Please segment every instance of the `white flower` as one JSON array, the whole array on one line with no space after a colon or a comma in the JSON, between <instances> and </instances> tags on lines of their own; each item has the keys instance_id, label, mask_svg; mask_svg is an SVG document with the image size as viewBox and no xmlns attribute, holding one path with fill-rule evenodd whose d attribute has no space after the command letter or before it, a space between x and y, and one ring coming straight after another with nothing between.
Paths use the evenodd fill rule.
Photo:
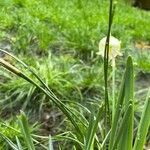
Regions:
<instances>
[{"instance_id":1,"label":"white flower","mask_svg":"<svg viewBox=\"0 0 150 150\"><path fill-rule=\"evenodd\" d=\"M120 56L122 56L122 53L120 52L121 46L121 41L120 41L114 37L112 36L110 36L109 49L109 60L110 60L114 59L117 55ZM105 37L101 39L99 43L99 52L97 52L97 54L102 56L103 57L104 57L104 53L106 41L106 37Z\"/></svg>"}]
</instances>

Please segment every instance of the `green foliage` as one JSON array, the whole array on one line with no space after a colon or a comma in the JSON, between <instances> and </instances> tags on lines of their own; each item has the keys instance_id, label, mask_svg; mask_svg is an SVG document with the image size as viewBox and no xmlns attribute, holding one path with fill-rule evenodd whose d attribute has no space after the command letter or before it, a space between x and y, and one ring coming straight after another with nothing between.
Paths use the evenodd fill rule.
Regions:
<instances>
[{"instance_id":1,"label":"green foliage","mask_svg":"<svg viewBox=\"0 0 150 150\"><path fill-rule=\"evenodd\" d=\"M91 67L78 60L71 57L71 55L57 57L49 54L48 58L43 62L43 58L36 57L39 62L35 61L32 59L26 59L26 61L34 66L33 70L38 70L38 75L41 76L43 80L59 98L63 101L81 102L84 105L88 101L101 99L103 95L99 95L99 91L103 90L103 87L98 83L102 83L103 78L102 69L99 68L101 64L99 62ZM38 116L42 113L45 108L55 106L50 101L50 103L45 95L35 87L31 85L25 81L17 78L13 76L10 79L9 73L1 71L1 75L7 82L0 84L1 92L0 98L1 108L1 112L10 111L14 109L18 108L27 112L31 114L34 113ZM37 82L36 78L24 69L22 68L25 73ZM14 114L18 112L14 112ZM7 91L7 93L4 92Z\"/></svg>"},{"instance_id":2,"label":"green foliage","mask_svg":"<svg viewBox=\"0 0 150 150\"><path fill-rule=\"evenodd\" d=\"M147 73L149 73L150 71L150 63L149 62L150 58L150 54L149 49L144 50L142 52L142 50L138 52L139 51L136 52L135 59L136 63L135 66L136 66L138 70L142 70L142 72Z\"/></svg>"},{"instance_id":3,"label":"green foliage","mask_svg":"<svg viewBox=\"0 0 150 150\"><path fill-rule=\"evenodd\" d=\"M92 51L96 51L99 39L103 37L106 31L107 19L107 11L108 1L100 1L96 0L92 1L87 0L79 1L75 0L71 1L65 0L56 0L46 1L41 0L35 1L36 0L27 1L9 0L5 0L0 2L1 7L2 11L0 13L0 24L1 34L4 34L1 39L1 41L5 40L9 40L14 50L18 52L30 54L33 52L38 54L47 52L51 50L55 52L60 51L74 52L81 56L85 58L90 56ZM132 8L126 5L119 2L116 10L116 14L114 18L114 23L112 31L113 35L120 38L123 43L122 46L124 50L126 47L131 45L131 41L137 40L149 40L149 22L147 18L150 18L149 13Z\"/></svg>"},{"instance_id":4,"label":"green foliage","mask_svg":"<svg viewBox=\"0 0 150 150\"><path fill-rule=\"evenodd\" d=\"M130 56L127 61L126 69L123 80L122 81L121 88L116 108L114 119L111 125L110 142L109 149L112 150L116 149L121 150L125 147L125 149L132 149L133 139L133 120L134 120L133 116L134 112L133 89L133 68L132 59ZM97 135L95 135L98 127L99 120L101 125L105 125L100 121L102 121L101 116L103 112L101 108L100 109L95 119L95 115L91 112L91 121L87 122L89 125L87 126L83 119L81 121L80 118L84 117L84 116L80 114L82 116L80 117L78 113L78 123L77 121L77 115L72 112L70 108L65 105L58 99L56 97L48 87L43 83L42 82L40 78L36 78L43 84L44 87L39 86L39 85L30 78L18 70L18 72L14 71L13 72L14 68L9 69L10 65L8 68L7 64L3 64L6 68L29 82L34 85L52 100L56 105L64 114L76 129L77 129L75 133L74 132L75 137L72 139L77 140L77 144L82 143L81 145L73 145L76 147L81 146L80 148L90 150L95 148L94 147L96 146L94 140L99 143L98 148L99 149L101 149L104 145L104 143L99 141ZM138 144L140 144L141 148L144 146L145 140L147 134L150 120L146 117L150 115L149 108L149 98L148 98L144 108L145 108L142 115L138 132L135 144L135 150ZM22 113L20 118L19 119L19 123L21 130L22 135L28 148L29 149L34 150L35 148L33 144L33 140L30 133L29 127L26 116ZM22 147L18 139L16 138L18 146L13 143L8 137L1 133L1 135L13 149L19 149L16 147ZM87 132L82 132L84 128L81 125L77 124L80 122L83 126L84 125L87 130ZM85 148L83 146L83 142L85 138L86 139ZM104 139L102 140L105 142L108 140ZM81 127L82 127L82 131L81 131L80 132L79 127L81 130ZM103 138L108 138L108 136L107 136ZM30 70L29 66L28 69ZM46 89L44 89L45 86ZM33 74L34 76L34 71Z\"/></svg>"},{"instance_id":5,"label":"green foliage","mask_svg":"<svg viewBox=\"0 0 150 150\"><path fill-rule=\"evenodd\" d=\"M4 143L4 139L7 140L5 139L10 139L11 141L15 141L15 138L13 137L17 136L20 137L19 133L20 129L19 131L19 127L17 123L18 122L15 122L12 118L11 120L7 120L7 123L5 120L5 122L1 120L0 125L0 132L1 136L0 141L0 149L8 149L8 145L5 141ZM5 135L6 138L1 138L5 136L2 135Z\"/></svg>"},{"instance_id":6,"label":"green foliage","mask_svg":"<svg viewBox=\"0 0 150 150\"><path fill-rule=\"evenodd\" d=\"M148 117L150 113L150 97L147 97L147 99L145 103L143 111L139 125L136 138L135 141L134 148L132 149L137 150L143 149L143 145L144 145L146 139L146 135L149 129L150 123L150 118Z\"/></svg>"},{"instance_id":7,"label":"green foliage","mask_svg":"<svg viewBox=\"0 0 150 150\"><path fill-rule=\"evenodd\" d=\"M35 150L35 147L34 147L31 135L30 131L28 125L29 127L27 119L24 113L22 112L20 117L21 117L19 120L19 124L21 129L21 133L22 133L27 146L29 150ZM19 145L19 142L18 143Z\"/></svg>"},{"instance_id":8,"label":"green foliage","mask_svg":"<svg viewBox=\"0 0 150 150\"><path fill-rule=\"evenodd\" d=\"M53 134L56 135L41 136L41 132L36 135L32 133L32 129L28 122L27 116L22 111L16 123L7 125L1 121L0 132L1 142L2 149L13 149L17 150L28 149L32 150L37 149L82 149L86 150L99 149L106 149L107 145L109 150L117 149L122 150L128 149L141 150L146 142L146 137L148 132L150 121L146 116L150 116L149 99L148 97L143 109L141 109L143 104L139 96L140 103L134 100L134 85L133 87L134 78L132 58L137 69L139 71L149 72L149 58L148 51L139 53L133 45L133 41L140 40L148 41L150 36L149 33L149 20L148 22L149 13L133 8L118 1L114 23L109 30L107 37L109 43L110 30L113 35L120 38L122 42L122 47L125 58L130 52L132 57L128 57L126 68L122 81L119 80L122 75L122 65L124 68L124 62L122 58L116 66L121 69L116 70L119 75L116 80L117 85L121 83L120 88L114 92L118 96L114 116L111 121L112 108L111 99L111 74L108 72L109 64L107 56L109 44L106 45L104 64L104 71L105 81L103 81L102 64L98 57L94 56L97 50L98 40L102 37L106 31L107 7L109 1L102 1L95 0L91 1L81 0L75 0L71 1L63 0L27 0L23 1L19 0L5 0L0 2L1 9L0 16L0 47L11 46L15 53L20 53L20 59L0 49L7 57L0 58L0 65L11 72L8 73L0 68L0 102L1 116L17 114L19 109L23 110L28 116L29 120L32 119L32 124L47 109L49 114L53 109L59 108L62 113L58 125L59 130ZM48 117L49 122L42 122L42 124L57 125ZM135 108L143 110L142 115L136 112ZM23 60L29 64L27 65L19 59ZM51 134L52 127L47 132ZM20 77L14 77L12 73ZM37 74L35 70L39 70ZM131 52L130 49L135 50Z\"/></svg>"}]
</instances>

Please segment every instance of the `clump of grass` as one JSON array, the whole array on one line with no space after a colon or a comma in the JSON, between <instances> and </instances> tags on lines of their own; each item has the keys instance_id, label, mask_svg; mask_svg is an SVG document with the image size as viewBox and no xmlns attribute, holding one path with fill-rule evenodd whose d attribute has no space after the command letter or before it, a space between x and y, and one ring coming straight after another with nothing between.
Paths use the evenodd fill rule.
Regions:
<instances>
[{"instance_id":1,"label":"clump of grass","mask_svg":"<svg viewBox=\"0 0 150 150\"><path fill-rule=\"evenodd\" d=\"M85 82L87 86L87 82L90 86L93 82L90 82L89 76L87 74L87 81L82 78L79 73L86 70L87 66L85 68L81 68L81 70L77 67L79 70L76 76L74 78L74 70L75 65L73 65L73 70L68 71L69 65L65 71L66 65L61 65L66 63L68 61L64 61L62 64L58 63L60 66L53 64L53 62L48 60L44 65L37 64L40 72L44 73L42 77L38 74L30 67L20 60L14 56L4 51L3 52L10 56L17 61L20 65L16 65L12 64L1 58L0 59L0 64L5 68L18 76L33 85L30 89L30 91L25 93L20 93L14 89L13 93L14 93L18 96L18 100L14 103L18 103L18 101L27 97L25 107L35 93L44 93L46 97L42 98L43 99L47 98L49 100L48 103L53 104L61 110L66 117L68 122L68 130L74 128L72 132L65 133L56 137L56 140L62 139L66 139L71 141L71 148L78 149L82 149L91 150L96 148L99 149L106 149L108 144L108 149L112 150L117 148L118 150L135 149L139 146L143 147L146 140L146 136L149 127L150 121L147 117L150 113L149 102L149 98L147 98L138 129L137 137L134 136L134 132L133 128L134 122L134 101L133 94L134 96L133 75L133 68L132 57L128 57L126 66L126 70L122 80L118 98L115 111L113 120L110 119L111 113L111 107L109 107L108 86L108 59L109 39L111 27L112 19L111 11L112 7L112 2L111 0L110 11L109 26L106 45L105 52L104 63L105 89L104 98L104 102L98 103L99 101L97 103L93 100L87 102L90 104L86 107L78 102L68 102L69 96L68 98L67 93L72 88L73 82ZM16 142L11 141L8 137L1 133L1 135L13 149L22 149L22 147L27 147L34 150L38 142L33 139L33 135L31 135L27 119L24 113L22 113L19 122L20 126L22 135L25 142L25 146L21 143L18 137L16 137ZM85 18L87 23L90 23L86 15L85 10L89 7L84 8L84 2L79 1L78 9L82 8L82 12ZM18 4L21 8L32 7L30 1L23 3L20 1L15 2L15 4L18 8ZM49 138L49 148L52 149L53 141L54 138L50 136ZM82 94L82 90L76 87L76 88L81 100L83 100ZM55 90L52 85L57 83L61 87L59 90ZM75 41L71 42L72 47L78 50L78 46L74 45ZM69 23L63 25L62 29L64 30L66 26L69 27ZM84 43L87 39L85 38L80 44ZM79 31L77 31L77 36L75 33L75 37L78 37ZM48 148L45 145L41 145L46 149ZM30 84L26 84L26 88L28 88ZM65 7L63 3L60 3L60 7L62 5ZM35 4L37 4L36 1L31 1ZM63 11L58 9L58 13L59 12ZM73 78L72 82L68 81ZM81 52L85 52L83 48ZM50 79L51 83L46 79ZM88 86L88 90L92 88ZM58 67L55 71L56 65ZM134 139L135 139L135 143L133 144ZM62 145L58 148L61 149ZM73 40L77 40L74 37ZM24 67L20 67L21 64ZM98 83L98 80L94 81ZM67 89L67 92L63 88ZM70 42L67 46L69 47ZM56 17L56 22L58 21ZM14 101L12 101L13 106ZM72 3L68 3L71 5ZM44 68L48 68L48 70ZM67 76L67 78L63 79ZM57 93L57 95L53 93ZM43 139L46 137L42 137Z\"/></svg>"},{"instance_id":2,"label":"clump of grass","mask_svg":"<svg viewBox=\"0 0 150 150\"><path fill-rule=\"evenodd\" d=\"M107 16L107 11L108 1L99 1L95 0L91 2L92 1L69 1L63 0L41 1L42 0L37 1L31 0L33 1L7 1L1 2L1 6L2 10L0 14L1 21L0 24L2 33L6 33L2 36L1 41L6 39L10 40L12 46L15 51L19 53L31 54L33 52L37 54L46 53L50 50L61 53L63 52L74 53L79 56L86 59L91 57L91 51L97 51L97 46L98 40L103 37L106 32ZM149 18L149 13L133 8L120 2L119 2L116 10L116 14L114 18L114 25L112 30L112 34L117 37L120 37L121 41L123 41L122 46L123 50L127 48L136 40L149 40L149 22L147 18Z\"/></svg>"},{"instance_id":3,"label":"clump of grass","mask_svg":"<svg viewBox=\"0 0 150 150\"><path fill-rule=\"evenodd\" d=\"M104 135L104 138L102 144L98 139L96 133L98 125L98 121L101 125L106 125L102 123L104 118L101 118L103 113L103 105L99 108L99 112L96 117L91 110L91 119L88 123L87 121L84 117L85 116L80 116L83 117L84 121L83 123L87 129L87 134L85 131L80 133L82 134L81 138L78 134L81 132L77 133L73 133L74 136L73 139L71 138L75 143L75 141L80 145L76 145L84 149L93 149L96 145L95 146L94 141L100 143L97 145L100 150L104 146L109 134L110 134L110 138L109 149L114 149L118 146L118 149L122 149L124 147L130 149L132 149L133 134L133 111L134 113L133 106L134 106L133 99L133 66L131 57L129 57L127 63L126 69L123 80L121 85L120 92L116 106L116 110L114 118L114 120L111 125L111 132L108 132L108 135ZM150 122L150 121L147 117L149 114L149 98L148 96L144 109L140 123L139 129L138 132L138 138L140 135L140 141L139 138L135 139L136 143L134 147L135 148L141 142L140 146L143 147L148 129ZM79 128L78 127L79 124L75 124L74 120L76 117L76 115L71 113L72 109L67 106L63 105L60 101L56 99L56 104L68 118L71 121L75 128ZM31 136L29 132L24 132L25 128L28 128L27 123L27 122L24 115L23 114L22 122L20 123L22 130L23 133L24 131L23 137L26 141L27 139L26 143L28 147L32 146L31 150L35 148L34 147L33 142ZM35 85L47 95L49 97L48 93L46 94L46 92L51 92L50 91L46 91L41 87L25 75L23 74L18 70L11 67L11 65L7 65L7 63L3 63L3 61L1 61L1 65L2 64L9 70L16 74ZM9 140L5 135L1 134L1 135L12 147L16 147L16 145ZM85 147L83 141L84 137L86 139L85 143ZM126 132L127 127L129 132ZM55 104L55 98L54 100L52 99ZM119 123L118 120L122 120ZM27 138L27 136L30 136L30 138ZM82 132L83 130L85 128L82 128ZM53 98L53 94L51 98ZM144 128L140 127L144 126ZM76 112L75 109L74 112Z\"/></svg>"},{"instance_id":4,"label":"clump of grass","mask_svg":"<svg viewBox=\"0 0 150 150\"><path fill-rule=\"evenodd\" d=\"M38 69L39 71L38 75L42 76L42 78L47 85L51 88L62 101L69 101L80 102L86 105L87 101L102 99L103 95L99 95L99 91L103 90L103 87L98 83L102 83L102 69L99 69L99 63L98 63L91 67L78 60L71 57L70 55L57 57L49 54L48 59L47 57L43 63L43 59L38 58L38 61L34 61L33 59L26 59L26 61L34 66L33 70ZM3 107L0 108L2 112L6 111L6 110L11 112L18 113L13 111L15 108L20 109L26 111L30 110L30 113L35 112L39 114L46 108L49 106L55 106L51 103L49 103L48 99L35 87L30 85L30 84L23 80L17 78L12 75L11 76L5 72L1 72L1 75L5 81L0 84L1 90L0 102ZM26 74L37 81L30 73ZM20 66L26 72L26 68L25 70ZM33 103L35 107L33 107Z\"/></svg>"},{"instance_id":5,"label":"clump of grass","mask_svg":"<svg viewBox=\"0 0 150 150\"><path fill-rule=\"evenodd\" d=\"M149 57L150 55L149 50L144 50L146 51L137 52L136 56L135 57L136 64L135 65L140 72L142 70L143 73L150 73L150 67L149 60L150 58Z\"/></svg>"}]
</instances>

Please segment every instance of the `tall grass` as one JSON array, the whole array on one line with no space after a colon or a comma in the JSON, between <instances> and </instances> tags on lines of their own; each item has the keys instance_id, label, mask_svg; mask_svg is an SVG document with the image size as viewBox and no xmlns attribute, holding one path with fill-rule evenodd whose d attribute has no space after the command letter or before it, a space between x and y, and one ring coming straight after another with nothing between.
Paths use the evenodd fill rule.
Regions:
<instances>
[{"instance_id":1,"label":"tall grass","mask_svg":"<svg viewBox=\"0 0 150 150\"><path fill-rule=\"evenodd\" d=\"M109 92L108 85L108 68L109 64L108 60L109 46L109 40L112 22L113 14L113 2L114 1L110 0L109 23L108 27L108 31L105 49L104 56L104 83L105 87L104 96L104 101L100 104L95 105L92 101L89 106L90 108L83 106L77 102L75 105L81 107L82 111L86 110L87 113L78 112L79 109L73 108L62 101L56 95L38 74L30 67L22 61L8 52L1 50L4 53L8 55L13 59L19 63L23 67L16 66L12 64L1 58L0 59L0 64L6 69L21 78L28 82L34 86L45 95L49 98L50 102L52 101L62 112L68 119L75 130L66 135L61 135L56 137L56 140L63 139L68 139L71 141L71 145L73 149L93 150L95 149L124 150L131 150L133 149L138 150L142 150L146 141L146 135L147 135L150 123L150 119L146 116L150 116L150 101L149 96L146 100L138 128L137 135L135 137L134 128L134 75L132 58L133 57L129 56L126 63L126 67L120 87L118 98L116 102L116 106L114 114L114 118L115 119L111 120L111 110L109 106L110 101L108 96ZM36 149L36 144L38 143L34 138L35 135L31 134L29 125L25 114L21 111L21 117L18 118L21 131L20 132L25 143L25 147L21 142L21 141L17 136L15 142L10 139L2 133L0 133L0 136L10 145L12 149L16 150L20 150L26 148L30 150ZM43 148L53 150L53 142L54 138L50 136L46 137L42 136L41 138L46 138L49 145L42 145ZM61 144L58 148L61 149ZM29 75L30 73L34 78ZM82 3L79 4L82 5Z\"/></svg>"},{"instance_id":2,"label":"tall grass","mask_svg":"<svg viewBox=\"0 0 150 150\"><path fill-rule=\"evenodd\" d=\"M104 112L102 111L104 107L102 106L97 116L92 116L92 112L91 115L91 119L87 125L84 127L87 129L87 133L82 131L78 130L79 127L76 121L75 121L77 117L73 112L62 103L59 100L51 98L48 89L47 91L35 83L16 68L12 67L9 63L9 65L5 62L1 60L1 64L9 70L23 78L29 82L35 85L52 99L52 101L56 104L59 108L68 118L76 129L77 129L75 133L75 138L77 138L78 143L83 143L81 144L80 144L80 148L89 150L93 149L97 145L99 149L105 148L105 142L110 141L109 144L109 149L116 149L116 148L120 150L124 148L124 147L128 149L132 149L133 145L133 119L134 121L133 114L134 110L133 91L133 68L132 59L130 56L127 61L126 69L122 82L120 90L120 92L116 106L116 111L115 113L114 120L111 125L111 130L107 133L109 134L104 136L103 142L100 142L96 133L99 122L102 126L102 122L103 118L102 115ZM138 137L135 143L135 150L140 141L140 145L142 147L143 147L145 142L146 134L147 134L150 121L147 117L149 114L149 98L147 98L141 120L138 132ZM12 147L16 149L14 144L2 134L1 135L10 145L14 145ZM23 131L27 129L21 129L25 138L29 140L31 138L27 138L25 134L29 134L29 132L25 132ZM22 128L27 128L26 123L20 123L21 126L25 126ZM33 150L33 147L31 143L27 142L27 145L32 147ZM85 144L85 146L83 146L84 139L86 139ZM84 125L85 123L80 120L79 122L83 124ZM25 120L24 116L22 119ZM140 136L140 140L139 139Z\"/></svg>"},{"instance_id":3,"label":"tall grass","mask_svg":"<svg viewBox=\"0 0 150 150\"><path fill-rule=\"evenodd\" d=\"M91 56L91 51L97 51L97 41L104 36L104 33L106 33L107 15L107 7L109 1L97 0L90 1L84 0L82 2L75 0L71 1L67 0L35 1L36 0L29 1L25 1L5 0L0 2L2 10L0 13L1 22L0 23L1 36L0 41L8 41L12 47L15 52L23 53L31 55L33 52L37 54L42 53L46 53L50 50L61 53L65 51L75 54L81 55L85 58ZM112 30L112 34L117 37L121 37L123 49L129 48L132 46L131 41L133 42L137 40L145 40L149 41L149 22L147 18L150 17L149 13L132 8L118 1L118 7L116 10L116 14L114 18L114 22L115 24Z\"/></svg>"}]
</instances>

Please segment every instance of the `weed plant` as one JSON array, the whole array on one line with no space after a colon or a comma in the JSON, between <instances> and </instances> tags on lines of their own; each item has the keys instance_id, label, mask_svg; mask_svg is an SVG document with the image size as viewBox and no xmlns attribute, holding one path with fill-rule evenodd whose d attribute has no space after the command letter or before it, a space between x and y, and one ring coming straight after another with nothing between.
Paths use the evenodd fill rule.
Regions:
<instances>
[{"instance_id":1,"label":"weed plant","mask_svg":"<svg viewBox=\"0 0 150 150\"><path fill-rule=\"evenodd\" d=\"M98 100L102 100L103 94L103 87L98 83L103 83L102 69L98 69L102 65L100 62L96 63L90 67L90 65L85 64L79 60L73 58L69 55L62 56L58 57L52 56L50 53L49 56L43 63L43 59L38 58L38 63L37 61L33 62L33 60L25 60L29 63L34 64L33 66L39 71L38 75L41 76L44 81L52 90L63 101L75 102L79 102L84 105L92 100L97 102ZM36 88L25 81L17 78L12 75L10 77L9 73L5 72L1 72L1 75L5 81L5 83L1 83L0 88L1 86L1 112L4 112L8 110L12 110L16 108L21 109L25 111L32 110L38 114L44 109L48 106L53 106L53 104L48 102L44 95ZM34 79L36 79L28 73L27 74ZM32 107L34 103L35 107Z\"/></svg>"},{"instance_id":2,"label":"weed plant","mask_svg":"<svg viewBox=\"0 0 150 150\"><path fill-rule=\"evenodd\" d=\"M88 90L84 87L88 92L90 85L94 84L96 86L98 85L99 77L94 81L96 83L90 82L89 74L83 73L92 69L82 65L82 67L74 65L74 62L69 63L73 68L69 69L70 65L62 65L69 61L62 58L62 63L58 63L60 66L56 65L58 60L54 61L56 64L52 64L51 57L42 65L40 63L36 65L40 73L38 75L34 70L19 59L6 51L0 50L4 53L19 63L19 65L15 65L1 58L0 59L0 64L6 69L20 77L18 83L18 87L25 87L30 90L25 93L22 89L17 91L14 87L13 92L17 95L11 95L12 107L14 103L18 104L18 101L25 99L23 106L27 106L27 104L31 102L29 99L34 98L34 92L43 97L38 97L38 99L44 99L42 93L46 96L47 103L54 105L61 110L66 117L68 127L67 131L55 136L39 136L31 133L26 116L22 111L18 119L19 129L17 129L18 133L15 139L13 139L4 133L0 132L0 136L10 145L12 149L19 150L26 148L30 150L38 149L40 147L43 149L48 149L52 150L55 145L54 141L70 141L68 149L82 149L86 150L99 149L105 149L132 150L130 149L138 150L142 150L146 141L146 136L148 132L150 121L149 114L150 116L150 102L149 93L146 99L140 120L141 121L134 125L134 109L135 105L134 98L134 77L132 57L128 57L125 70L118 93L118 98L116 102L114 117L111 121L111 109L109 93L108 74L108 66L109 40L112 22L112 12L113 4L111 0L110 2L109 25L104 58L104 75L105 79L104 86L104 100L100 102L101 101L87 101L88 107L82 103L83 99L81 94L83 91L76 86L72 87L73 83L77 81L82 82L87 86ZM17 1L17 6L21 7L30 6L28 0L24 3ZM78 95L75 102L67 102L73 94ZM59 143L57 149L66 149L66 144ZM15 81L11 86L12 79L6 85L11 85L8 87L6 86L4 90L13 86L17 81L14 77ZM79 7L83 8L83 4L82 1L78 1ZM23 79L33 85L33 87L21 80ZM67 96L67 91L71 90L72 90L71 95ZM17 130L10 125L11 132ZM1 102L3 103L7 102L7 98ZM4 73L4 75L9 79L8 74ZM17 96L19 100L12 100ZM58 84L61 89L56 89ZM64 87L69 88L64 92ZM38 102L43 106L43 101ZM71 71L76 71L77 66L77 74ZM25 86L19 85L22 84L26 84ZM77 100L79 96L81 100ZM83 9L84 16L86 15ZM98 74L98 76L101 72L101 69ZM87 82L84 77L87 77ZM6 109L9 106L5 105ZM11 90L8 95L12 92ZM37 138L40 139L38 142ZM40 77L42 73L42 78Z\"/></svg>"},{"instance_id":3,"label":"weed plant","mask_svg":"<svg viewBox=\"0 0 150 150\"><path fill-rule=\"evenodd\" d=\"M88 149L86 150L94 149L95 145L99 149L106 149L105 145L106 146L108 138L110 135L109 142L109 149L132 149L133 139L133 133L134 135L133 129L134 113L133 106L134 108L133 93L133 68L132 59L130 56L127 61L126 71L123 78L117 103L116 102L116 107L114 119L113 119L111 125L110 123L111 130L107 127L103 123L103 119L107 119L107 113L105 109L105 103L99 106L98 114L96 115L93 110L88 110L91 119L88 121L81 113L77 113L75 110L61 102L51 90L42 81L30 68L28 68L31 73L39 80L44 87L43 87L35 82L29 77L27 76L19 70L3 60L1 60L1 64L6 68L22 78L26 80L36 86L36 87L47 95L64 114L76 129L76 132L72 132L73 138L69 136L69 139L76 143L74 146L77 148ZM149 96L148 96L145 104L140 122L137 133L137 135L135 138L135 143L133 149L137 150L138 149L142 149L144 145L150 122L149 115L150 105ZM30 134L28 125L27 120L23 113L22 116L19 120L22 134L28 149L35 149L35 145L33 144L33 140ZM3 137L13 149L18 149L22 147L20 143L18 138L16 138L18 144L14 144L8 137L1 133L1 137ZM102 142L99 141L96 133L98 126L99 128ZM105 130L100 130L102 125L104 126ZM104 115L104 118L101 116ZM96 141L96 145L94 144ZM84 106L81 107L84 108ZM22 63L24 62L19 62Z\"/></svg>"}]
</instances>

